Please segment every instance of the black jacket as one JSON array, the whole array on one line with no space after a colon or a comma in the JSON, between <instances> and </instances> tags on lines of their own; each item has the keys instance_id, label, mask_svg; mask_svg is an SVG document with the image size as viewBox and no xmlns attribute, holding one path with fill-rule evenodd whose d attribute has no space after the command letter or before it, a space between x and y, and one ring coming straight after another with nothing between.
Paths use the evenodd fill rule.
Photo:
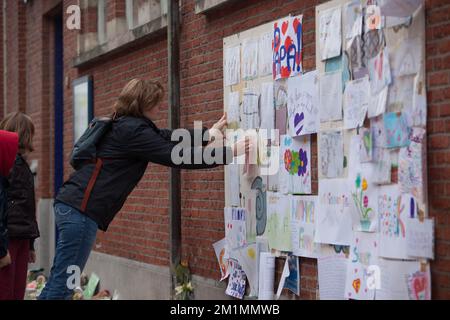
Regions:
<instances>
[{"instance_id":1,"label":"black jacket","mask_svg":"<svg viewBox=\"0 0 450 320\"><path fill-rule=\"evenodd\" d=\"M6 212L7 198L6 189L8 185L7 179L0 175L0 258L3 258L7 253L8 244L7 231L7 217Z\"/></svg>"},{"instance_id":2,"label":"black jacket","mask_svg":"<svg viewBox=\"0 0 450 320\"><path fill-rule=\"evenodd\" d=\"M34 239L39 237L38 225L36 219L35 193L34 186L34 178L28 164L22 156L18 154L15 161L14 166L8 179L9 182L7 210L8 219L7 223L8 231L8 237L11 239L30 239L31 250L33 249Z\"/></svg>"},{"instance_id":3,"label":"black jacket","mask_svg":"<svg viewBox=\"0 0 450 320\"><path fill-rule=\"evenodd\" d=\"M226 164L232 161L231 149L226 147L214 149L218 155L223 154L220 160L221 163L207 164L203 161L199 164L176 164L172 162L171 156L172 150L177 143L171 141L171 131L166 129L158 129L154 123L146 118L123 117L112 123L112 129L107 133L98 146L97 157L105 159L88 201L86 209L83 213L95 221L101 230L106 231L110 223L122 207L128 196L138 183L144 174L149 162L182 169L201 169L212 168L222 164ZM73 207L80 211L85 191L95 167L94 163L87 163L72 174L68 181L63 184L56 198L56 202L61 202ZM203 152L202 146L191 146L183 151L190 151L192 162L195 156ZM191 136L195 133L191 130ZM203 146L207 144L203 141Z\"/></svg>"}]
</instances>

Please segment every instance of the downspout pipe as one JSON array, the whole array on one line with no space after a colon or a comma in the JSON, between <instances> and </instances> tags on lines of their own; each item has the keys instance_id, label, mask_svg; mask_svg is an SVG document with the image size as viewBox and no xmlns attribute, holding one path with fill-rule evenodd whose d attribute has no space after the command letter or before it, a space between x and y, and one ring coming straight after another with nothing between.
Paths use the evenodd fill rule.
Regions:
<instances>
[{"instance_id":1,"label":"downspout pipe","mask_svg":"<svg viewBox=\"0 0 450 320\"><path fill-rule=\"evenodd\" d=\"M168 93L169 125L170 129L176 129L180 127L180 23L179 0L167 0L168 8L167 12L168 24L167 30L168 54ZM170 175L169 200L170 204L169 215L170 261L171 291L171 299L175 298L176 277L175 268L180 263L181 257L181 188L180 169L170 168Z\"/></svg>"}]
</instances>

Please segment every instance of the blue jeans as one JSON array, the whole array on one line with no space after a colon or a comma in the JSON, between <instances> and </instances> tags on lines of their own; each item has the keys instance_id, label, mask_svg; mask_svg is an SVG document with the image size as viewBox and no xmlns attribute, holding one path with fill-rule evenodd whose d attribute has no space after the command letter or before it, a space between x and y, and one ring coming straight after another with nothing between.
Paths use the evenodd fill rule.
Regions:
<instances>
[{"instance_id":1,"label":"blue jeans","mask_svg":"<svg viewBox=\"0 0 450 320\"><path fill-rule=\"evenodd\" d=\"M55 203L54 207L55 215L55 220L58 236L55 255L53 264L47 284L39 296L39 300L54 300L71 299L73 290L68 287L67 282L68 278L76 274L73 270L74 266L78 266L81 275L87 261L95 241L98 225L91 219L74 208L62 203Z\"/></svg>"}]
</instances>

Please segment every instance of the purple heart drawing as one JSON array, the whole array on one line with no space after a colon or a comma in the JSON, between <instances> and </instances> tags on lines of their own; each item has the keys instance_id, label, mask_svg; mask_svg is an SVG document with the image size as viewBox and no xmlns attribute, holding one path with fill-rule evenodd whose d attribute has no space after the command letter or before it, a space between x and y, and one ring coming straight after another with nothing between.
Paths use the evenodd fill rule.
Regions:
<instances>
[{"instance_id":1,"label":"purple heart drawing","mask_svg":"<svg viewBox=\"0 0 450 320\"><path fill-rule=\"evenodd\" d=\"M302 112L301 114L297 113L295 114L294 121L294 127L296 128L304 119L304 113ZM300 128L297 129L296 134L299 135L303 128L303 125L301 125Z\"/></svg>"}]
</instances>

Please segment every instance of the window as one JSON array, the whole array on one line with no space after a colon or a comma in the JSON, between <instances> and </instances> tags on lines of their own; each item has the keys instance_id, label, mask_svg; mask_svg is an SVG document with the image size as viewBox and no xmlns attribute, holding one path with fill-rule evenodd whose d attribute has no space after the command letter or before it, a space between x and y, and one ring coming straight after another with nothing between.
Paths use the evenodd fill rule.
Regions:
<instances>
[{"instance_id":1,"label":"window","mask_svg":"<svg viewBox=\"0 0 450 320\"><path fill-rule=\"evenodd\" d=\"M167 13L167 0L126 0L126 14L128 26L130 30L143 25L158 18Z\"/></svg>"},{"instance_id":2,"label":"window","mask_svg":"<svg viewBox=\"0 0 450 320\"><path fill-rule=\"evenodd\" d=\"M106 9L106 0L98 0L97 9L97 32L98 42L100 45L105 43L107 41L106 26L106 16L107 18Z\"/></svg>"}]
</instances>

